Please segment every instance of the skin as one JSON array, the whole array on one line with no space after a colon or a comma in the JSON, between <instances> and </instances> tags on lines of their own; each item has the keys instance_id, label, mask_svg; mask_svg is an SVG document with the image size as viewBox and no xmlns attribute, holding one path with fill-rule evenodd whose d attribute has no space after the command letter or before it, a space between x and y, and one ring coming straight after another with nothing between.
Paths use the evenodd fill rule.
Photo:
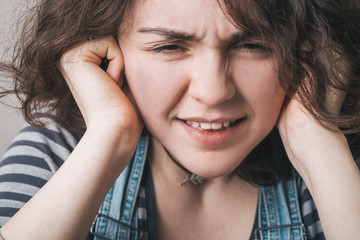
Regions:
<instances>
[{"instance_id":1,"label":"skin","mask_svg":"<svg viewBox=\"0 0 360 240\"><path fill-rule=\"evenodd\" d=\"M215 1L157 1L147 1L138 5L135 11L132 30L124 36L119 36L125 64L125 74L130 88L145 124L154 138L153 150L156 159L166 149L171 156L187 169L201 176L213 178L226 176L236 168L244 158L270 131L275 125L284 100L285 93L278 81L277 73L271 53L262 49L258 39L235 39L235 36L242 36L246 34L231 24ZM227 129L214 132L200 131L193 127L186 125L186 121L217 123L239 120L239 123ZM170 37L175 31L179 36ZM163 162L172 162L168 155L168 160Z\"/></svg>"},{"instance_id":2,"label":"skin","mask_svg":"<svg viewBox=\"0 0 360 240\"><path fill-rule=\"evenodd\" d=\"M141 3L136 8L131 31L119 36L121 49L124 57L126 77L135 101L146 126L153 136L151 147L150 163L154 180L157 209L158 230L161 239L178 239L193 238L195 233L199 233L198 239L229 239L238 237L249 238L256 211L257 189L243 182L231 174L244 158L269 132L275 125L283 103L285 93L279 83L275 63L270 52L258 43L259 39L235 39L246 34L229 22L216 1L175 1L157 0ZM193 173L209 178L204 187L177 189L177 184L185 177L185 172L174 164L174 160ZM199 130L184 123L188 121L216 123L236 120L240 121L229 129L212 132ZM223 226L221 231L216 233L210 229L218 229L219 225ZM168 221L176 215L177 221ZM229 207L219 207L222 203Z\"/></svg>"},{"instance_id":3,"label":"skin","mask_svg":"<svg viewBox=\"0 0 360 240\"><path fill-rule=\"evenodd\" d=\"M100 205L108 190L129 161L134 151L144 122L154 136L151 142L149 157L156 195L158 227L160 238L167 239L248 239L254 219L258 190L230 173L246 155L276 124L291 162L302 176L316 203L324 231L327 239L353 239L360 235L360 174L352 158L344 135L337 131L330 131L320 126L301 106L294 97L285 109L281 109L285 93L277 82L276 64L270 56L238 41L233 43L231 36L240 32L226 19L216 1L203 0L199 1L187 0L175 1L149 0L136 7L133 27L126 35L120 36L121 50L113 37L106 37L88 42L65 53L59 66L79 106L87 125L86 133L66 162L54 176L0 231L6 239L84 239ZM165 27L194 34L198 41L175 41L186 49L172 53L154 52L148 43L165 41L159 34L139 32L141 28ZM186 125L182 120L188 119L215 122L240 118L245 119L224 132L206 133L210 141L204 140L203 133ZM195 173L209 178L205 184L198 187L176 187L185 174L171 158L169 154L178 162ZM105 56L110 62L107 72L101 71L99 64ZM120 75L124 68L127 82Z\"/></svg>"}]
</instances>

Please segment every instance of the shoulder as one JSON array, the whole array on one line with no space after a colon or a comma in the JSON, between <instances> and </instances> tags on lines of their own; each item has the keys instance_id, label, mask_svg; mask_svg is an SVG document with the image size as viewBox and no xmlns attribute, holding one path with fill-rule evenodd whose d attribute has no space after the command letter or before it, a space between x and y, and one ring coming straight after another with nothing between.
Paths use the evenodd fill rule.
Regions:
<instances>
[{"instance_id":1,"label":"shoulder","mask_svg":"<svg viewBox=\"0 0 360 240\"><path fill-rule=\"evenodd\" d=\"M82 135L79 133L71 132L53 122L44 128L34 127L26 124L24 127L15 138L5 154L1 163L1 166L14 161L25 161L28 163L32 162L31 159L41 159L44 165L45 163L51 172L55 172L62 164L80 140Z\"/></svg>"},{"instance_id":2,"label":"shoulder","mask_svg":"<svg viewBox=\"0 0 360 240\"><path fill-rule=\"evenodd\" d=\"M81 138L81 134L68 131L55 123L53 123L44 128L39 128L27 125L20 131L5 154L0 164L0 227L13 216L53 175L64 162Z\"/></svg>"}]
</instances>

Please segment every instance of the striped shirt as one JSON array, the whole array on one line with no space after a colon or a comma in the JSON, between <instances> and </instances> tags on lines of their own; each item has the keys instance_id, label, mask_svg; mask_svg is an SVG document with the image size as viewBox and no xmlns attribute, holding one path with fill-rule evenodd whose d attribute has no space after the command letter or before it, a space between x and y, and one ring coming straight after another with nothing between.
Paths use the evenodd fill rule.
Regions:
<instances>
[{"instance_id":1,"label":"striped shirt","mask_svg":"<svg viewBox=\"0 0 360 240\"><path fill-rule=\"evenodd\" d=\"M17 136L5 154L0 164L0 226L2 226L35 194L53 175L61 166L80 140L83 134L68 131L55 123L53 123L44 128L38 128L27 125L22 130ZM153 239L156 234L156 225L154 197L151 174L148 166L142 180L140 191L137 200L137 209L140 218L139 223L139 227L150 233L149 239ZM301 207L303 222L306 228L308 239L325 239L323 234L316 207L308 190L303 181L300 181L299 192L300 197L299 201ZM360 159L360 152L358 151L356 158Z\"/></svg>"}]
</instances>

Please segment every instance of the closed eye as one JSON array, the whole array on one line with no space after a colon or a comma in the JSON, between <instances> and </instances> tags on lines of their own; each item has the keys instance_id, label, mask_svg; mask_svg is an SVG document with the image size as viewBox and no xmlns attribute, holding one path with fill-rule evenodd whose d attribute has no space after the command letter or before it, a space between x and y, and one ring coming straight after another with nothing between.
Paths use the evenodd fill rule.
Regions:
<instances>
[{"instance_id":1,"label":"closed eye","mask_svg":"<svg viewBox=\"0 0 360 240\"><path fill-rule=\"evenodd\" d=\"M230 52L239 56L248 58L249 57L254 57L259 58L257 57L265 58L269 57L271 55L272 51L271 47L268 46L264 44L255 42L242 42L244 43L239 43L234 45L230 48Z\"/></svg>"},{"instance_id":2,"label":"closed eye","mask_svg":"<svg viewBox=\"0 0 360 240\"><path fill-rule=\"evenodd\" d=\"M153 48L152 51L156 53L161 53L168 54L177 53L185 50L184 48L178 45L174 44L166 44L168 45L164 45L158 46Z\"/></svg>"},{"instance_id":3,"label":"closed eye","mask_svg":"<svg viewBox=\"0 0 360 240\"><path fill-rule=\"evenodd\" d=\"M243 44L238 44L233 47L235 49L247 50L253 52L270 52L271 50L271 48L263 44L257 43L241 43Z\"/></svg>"}]
</instances>

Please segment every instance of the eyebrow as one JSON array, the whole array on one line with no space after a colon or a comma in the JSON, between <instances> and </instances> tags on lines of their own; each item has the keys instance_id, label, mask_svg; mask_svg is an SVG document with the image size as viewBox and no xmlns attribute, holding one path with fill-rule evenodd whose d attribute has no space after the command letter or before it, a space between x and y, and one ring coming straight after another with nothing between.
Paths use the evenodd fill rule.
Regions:
<instances>
[{"instance_id":1,"label":"eyebrow","mask_svg":"<svg viewBox=\"0 0 360 240\"><path fill-rule=\"evenodd\" d=\"M162 36L166 38L168 40L176 40L193 41L197 42L201 40L194 35L196 34L192 34L180 31L176 31L171 29L159 27L155 28L145 27L138 30L139 33L150 33ZM233 33L235 34L231 35L230 40L232 42L242 42L252 37L252 36L249 32L245 32L241 31L242 32Z\"/></svg>"},{"instance_id":2,"label":"eyebrow","mask_svg":"<svg viewBox=\"0 0 360 240\"><path fill-rule=\"evenodd\" d=\"M231 41L234 42L243 42L253 37L249 32L240 32L233 34L231 37Z\"/></svg>"},{"instance_id":3,"label":"eyebrow","mask_svg":"<svg viewBox=\"0 0 360 240\"><path fill-rule=\"evenodd\" d=\"M192 34L180 31L177 31L165 28L150 28L146 27L138 30L138 32L143 33L150 33L159 35L166 38L168 40L175 40L173 39L188 41L195 41L197 42L201 40L194 35L196 34Z\"/></svg>"}]
</instances>

